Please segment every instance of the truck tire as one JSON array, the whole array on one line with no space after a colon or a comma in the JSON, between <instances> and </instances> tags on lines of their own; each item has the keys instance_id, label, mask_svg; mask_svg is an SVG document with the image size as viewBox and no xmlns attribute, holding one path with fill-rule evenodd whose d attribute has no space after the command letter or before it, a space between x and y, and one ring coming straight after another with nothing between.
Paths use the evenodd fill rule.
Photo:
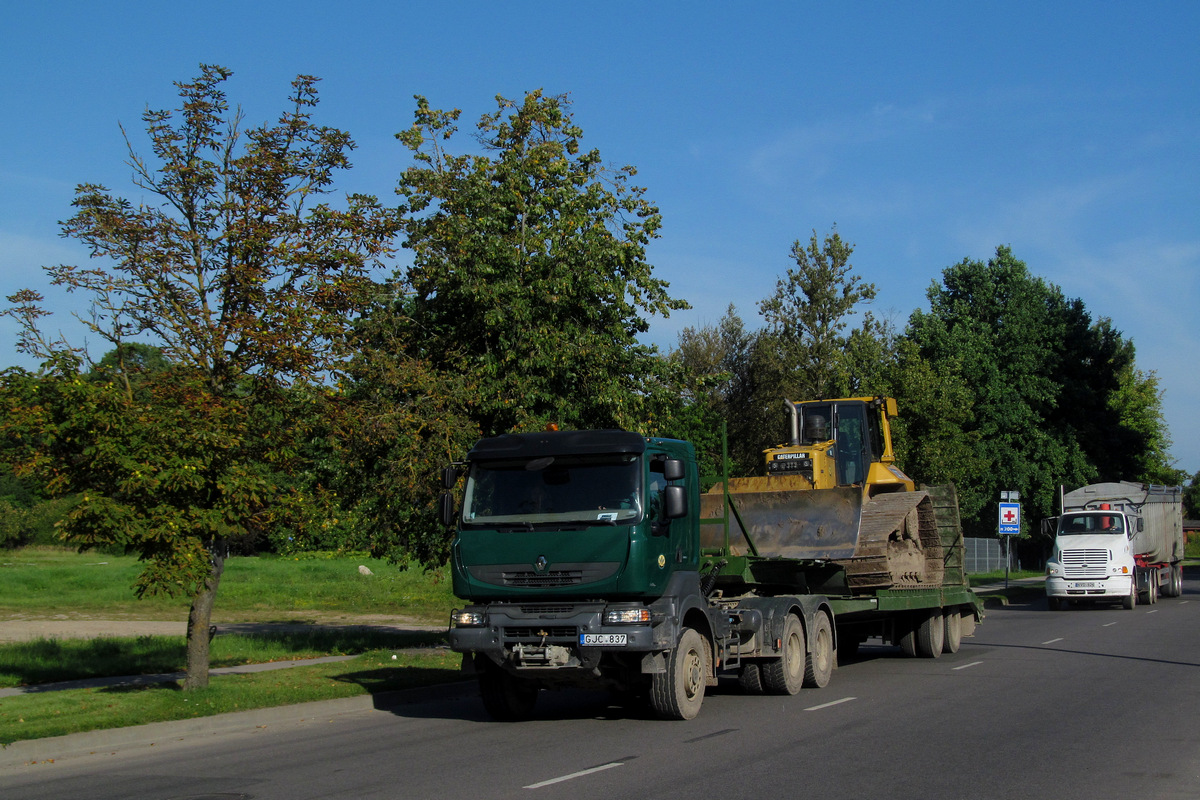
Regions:
<instances>
[{"instance_id":1,"label":"truck tire","mask_svg":"<svg viewBox=\"0 0 1200 800\"><path fill-rule=\"evenodd\" d=\"M1148 577L1147 600L1148 605L1156 604L1158 600L1158 572L1155 568Z\"/></svg>"},{"instance_id":2,"label":"truck tire","mask_svg":"<svg viewBox=\"0 0 1200 800\"><path fill-rule=\"evenodd\" d=\"M830 682L835 659L835 654L832 625L827 614L823 610L815 615L813 627L812 646L807 654L803 685L809 688L823 688Z\"/></svg>"},{"instance_id":3,"label":"truck tire","mask_svg":"<svg viewBox=\"0 0 1200 800\"><path fill-rule=\"evenodd\" d=\"M1178 597L1182 596L1183 592L1183 568L1181 564L1173 567L1173 596Z\"/></svg>"},{"instance_id":4,"label":"truck tire","mask_svg":"<svg viewBox=\"0 0 1200 800\"><path fill-rule=\"evenodd\" d=\"M741 668L738 675L739 685L746 694L758 695L765 694L765 687L763 683L760 665L756 662L746 662Z\"/></svg>"},{"instance_id":5,"label":"truck tire","mask_svg":"<svg viewBox=\"0 0 1200 800\"><path fill-rule=\"evenodd\" d=\"M958 608L951 608L944 615L944 633L943 652L952 654L958 652L961 646L962 636L962 615Z\"/></svg>"},{"instance_id":6,"label":"truck tire","mask_svg":"<svg viewBox=\"0 0 1200 800\"><path fill-rule=\"evenodd\" d=\"M798 618L792 614L788 614L784 627L782 638L782 651L778 657L763 661L761 668L763 683L769 693L782 695L796 695L803 686L806 668L806 648L804 630Z\"/></svg>"},{"instance_id":7,"label":"truck tire","mask_svg":"<svg viewBox=\"0 0 1200 800\"><path fill-rule=\"evenodd\" d=\"M485 661L479 676L479 690L486 710L496 721L511 722L524 720L531 717L536 703L539 689L536 684L512 675L489 661Z\"/></svg>"},{"instance_id":8,"label":"truck tire","mask_svg":"<svg viewBox=\"0 0 1200 800\"><path fill-rule=\"evenodd\" d=\"M693 628L685 628L675 649L669 652L666 671L652 675L650 700L653 708L657 715L664 719L685 720L692 719L698 714L702 704L709 671L708 651L702 635Z\"/></svg>"},{"instance_id":9,"label":"truck tire","mask_svg":"<svg viewBox=\"0 0 1200 800\"><path fill-rule=\"evenodd\" d=\"M907 655L925 658L940 658L944 644L944 623L941 609L932 609L926 612L914 612L915 618L910 622L911 628L905 634L901 642L902 649Z\"/></svg>"},{"instance_id":10,"label":"truck tire","mask_svg":"<svg viewBox=\"0 0 1200 800\"><path fill-rule=\"evenodd\" d=\"M1051 596L1047 598L1048 611L1057 611L1061 610L1063 606L1061 598Z\"/></svg>"},{"instance_id":11,"label":"truck tire","mask_svg":"<svg viewBox=\"0 0 1200 800\"><path fill-rule=\"evenodd\" d=\"M1131 583L1131 589L1129 594L1122 600L1122 607L1127 610L1132 610L1136 607L1138 599L1138 593L1135 581Z\"/></svg>"}]
</instances>

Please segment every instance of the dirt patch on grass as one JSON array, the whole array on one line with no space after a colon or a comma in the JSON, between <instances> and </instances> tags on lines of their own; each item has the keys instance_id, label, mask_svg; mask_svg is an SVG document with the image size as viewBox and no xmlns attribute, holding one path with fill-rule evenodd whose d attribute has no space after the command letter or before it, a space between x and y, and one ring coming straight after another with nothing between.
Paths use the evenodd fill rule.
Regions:
<instances>
[{"instance_id":1,"label":"dirt patch on grass","mask_svg":"<svg viewBox=\"0 0 1200 800\"><path fill-rule=\"evenodd\" d=\"M186 636L187 627L186 618L174 620L116 619L96 619L63 615L36 618L25 615L16 615L0 621L0 643L48 638L65 639L85 639L106 637L125 638L141 636ZM307 612L300 614L279 614L265 619L243 620L214 620L218 633L236 633L299 632L317 627L328 628L388 630L398 632L427 631L445 631L448 625L400 615L355 615L315 612Z\"/></svg>"}]
</instances>

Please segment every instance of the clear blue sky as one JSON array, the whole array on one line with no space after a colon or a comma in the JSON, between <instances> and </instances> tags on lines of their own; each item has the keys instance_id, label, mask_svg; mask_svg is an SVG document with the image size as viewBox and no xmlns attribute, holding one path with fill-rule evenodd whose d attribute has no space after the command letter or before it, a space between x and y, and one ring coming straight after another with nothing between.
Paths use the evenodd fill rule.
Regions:
<instances>
[{"instance_id":1,"label":"clear blue sky","mask_svg":"<svg viewBox=\"0 0 1200 800\"><path fill-rule=\"evenodd\" d=\"M715 323L732 301L749 326L758 325L757 305L789 266L790 243L833 228L855 245L855 271L879 288L873 311L902 325L944 268L967 258L986 260L1000 244L1135 342L1139 367L1159 375L1178 468L1200 470L1200 327L1196 323L1200 269L1200 2L1158 2L813 3L617 2L243 2L14 4L6 9L0 37L0 294L45 285L41 265L85 262L85 252L57 235L78 182L100 182L135 201L118 122L138 138L144 107L174 107L174 81L193 78L202 61L232 68L229 94L254 123L277 115L296 73L322 77L319 121L349 130L360 146L345 187L390 198L406 154L392 135L410 124L417 92L438 108L462 107L465 132L502 95L515 98L534 88L571 95L586 142L614 165L632 164L665 216L664 231L648 252L657 272L694 309L654 321L650 339L666 350L682 326ZM24 363L12 346L14 327L0 322L0 365ZM57 323L70 332L69 316L56 297Z\"/></svg>"}]
</instances>

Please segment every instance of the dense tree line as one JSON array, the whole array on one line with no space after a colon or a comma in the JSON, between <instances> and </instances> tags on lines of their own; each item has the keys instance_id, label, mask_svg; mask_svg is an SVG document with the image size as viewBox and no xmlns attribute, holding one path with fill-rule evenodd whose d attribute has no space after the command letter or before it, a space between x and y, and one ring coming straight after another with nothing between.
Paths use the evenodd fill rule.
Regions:
<instances>
[{"instance_id":1,"label":"dense tree line","mask_svg":"<svg viewBox=\"0 0 1200 800\"><path fill-rule=\"evenodd\" d=\"M1018 489L1046 514L1056 485L1122 477L1172 483L1157 382L1135 367L1133 344L1000 247L992 260L949 266L902 331L875 319L866 308L877 290L851 270L853 247L836 232L791 245L791 267L757 309L763 324L750 330L732 306L717 325L685 330L669 355L639 342L652 317L688 307L654 274L645 251L663 221L630 167L612 168L584 144L567 98L532 92L519 99L500 98L464 146L457 111L438 111L418 96L412 126L396 135L413 164L397 178L397 201L332 193L355 145L347 132L316 123L317 79L300 75L279 118L250 129L224 95L229 70L205 65L195 80L178 84L180 106L143 114L150 156L126 142L140 204L93 184L81 184L63 231L97 257L91 266L50 266L49 277L89 301L80 317L109 349L101 360L43 333L42 295L30 289L11 296L6 313L24 326L17 349L42 359L42 369L0 372L1 545L46 535L34 509L56 502L62 536L80 547L115 547L140 554L146 566L134 590L190 597L188 688L207 683L208 623L227 555L243 551L318 548L365 550L401 563L442 564L449 538L433 519L438 470L481 436L545 426L626 428L695 441L707 478L717 477L721 423L727 423L734 467L744 475L760 469L761 450L784 438L783 399L890 394L900 400L899 453L905 469L924 482L957 482L969 528L982 532L997 489Z\"/></svg>"}]
</instances>

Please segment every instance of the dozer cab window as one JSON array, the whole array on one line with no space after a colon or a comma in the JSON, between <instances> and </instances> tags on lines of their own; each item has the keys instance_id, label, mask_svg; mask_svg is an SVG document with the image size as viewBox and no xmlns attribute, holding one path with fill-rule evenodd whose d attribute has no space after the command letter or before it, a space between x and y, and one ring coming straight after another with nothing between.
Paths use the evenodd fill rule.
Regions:
<instances>
[{"instance_id":1,"label":"dozer cab window","mask_svg":"<svg viewBox=\"0 0 1200 800\"><path fill-rule=\"evenodd\" d=\"M826 442L833 438L831 428L833 417L833 407L829 404L814 404L800 406L801 419L800 424L800 443L804 446Z\"/></svg>"},{"instance_id":2,"label":"dozer cab window","mask_svg":"<svg viewBox=\"0 0 1200 800\"><path fill-rule=\"evenodd\" d=\"M842 486L858 484L866 480L868 465L866 461L867 439L868 432L866 422L865 407L860 402L851 404L839 404L837 409L836 458L837 484Z\"/></svg>"},{"instance_id":3,"label":"dozer cab window","mask_svg":"<svg viewBox=\"0 0 1200 800\"><path fill-rule=\"evenodd\" d=\"M473 463L465 489L462 521L465 526L508 526L527 527L568 524L591 525L630 522L640 518L642 512L640 459L636 454L555 456Z\"/></svg>"}]
</instances>

